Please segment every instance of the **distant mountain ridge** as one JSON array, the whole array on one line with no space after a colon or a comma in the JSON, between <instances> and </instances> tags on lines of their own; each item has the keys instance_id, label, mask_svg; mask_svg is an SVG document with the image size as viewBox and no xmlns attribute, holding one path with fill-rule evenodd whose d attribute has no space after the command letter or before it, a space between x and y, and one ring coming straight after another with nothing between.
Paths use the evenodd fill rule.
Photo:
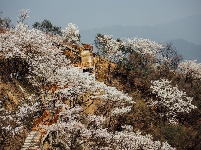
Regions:
<instances>
[{"instance_id":1,"label":"distant mountain ridge","mask_svg":"<svg viewBox=\"0 0 201 150\"><path fill-rule=\"evenodd\" d=\"M173 45L180 54L182 54L184 60L197 60L197 62L201 63L201 45L197 45L193 43L187 41L183 39L176 39L174 40L170 40L166 42L163 43L173 43Z\"/></svg>"},{"instance_id":2,"label":"distant mountain ridge","mask_svg":"<svg viewBox=\"0 0 201 150\"><path fill-rule=\"evenodd\" d=\"M197 59L200 63L201 61L201 14L199 14L190 17L163 24L158 25L154 26L124 26L118 25L107 27L101 28L97 28L85 30L81 30L80 33L82 37L82 42L84 43L88 43L93 44L94 42L95 37L97 33L113 35L114 38L123 38L121 37L130 38L139 37L144 38L148 38L148 39L163 43L170 42L172 42L179 52L183 55L185 59Z\"/></svg>"}]
</instances>

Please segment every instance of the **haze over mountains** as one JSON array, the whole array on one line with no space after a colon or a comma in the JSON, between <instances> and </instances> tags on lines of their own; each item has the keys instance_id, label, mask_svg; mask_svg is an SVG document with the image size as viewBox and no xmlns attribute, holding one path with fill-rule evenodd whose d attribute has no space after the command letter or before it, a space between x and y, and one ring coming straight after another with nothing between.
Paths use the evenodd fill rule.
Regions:
<instances>
[{"instance_id":1,"label":"haze over mountains","mask_svg":"<svg viewBox=\"0 0 201 150\"><path fill-rule=\"evenodd\" d=\"M201 62L201 14L200 14L193 16L179 20L167 23L154 26L124 26L118 25L107 27L101 28L97 28L85 30L81 30L80 32L82 37L82 42L86 43L90 43L93 44L94 42L95 37L97 33L113 35L114 38L123 38L121 37L130 38L138 37L143 38L148 38L148 39L163 43L167 43L171 42L178 51L179 53L183 55L184 59L198 60L198 62Z\"/></svg>"}]
</instances>

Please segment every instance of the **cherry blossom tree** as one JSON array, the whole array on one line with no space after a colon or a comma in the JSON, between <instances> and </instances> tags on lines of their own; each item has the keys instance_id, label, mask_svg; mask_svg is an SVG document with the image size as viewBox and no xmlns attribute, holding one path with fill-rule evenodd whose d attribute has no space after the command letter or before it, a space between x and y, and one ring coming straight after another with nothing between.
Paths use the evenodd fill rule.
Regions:
<instances>
[{"instance_id":1,"label":"cherry blossom tree","mask_svg":"<svg viewBox=\"0 0 201 150\"><path fill-rule=\"evenodd\" d=\"M54 145L58 146L62 146L68 149L73 149L77 147L91 149L131 149L164 149L173 150L173 148L166 142L154 141L151 135L147 134L148 135L142 135L140 131L136 132L130 131L130 127L126 125L124 130L119 132L111 132L104 126L106 119L104 116L88 115L81 113L83 108L79 107L69 108L66 104L61 104L58 106L62 107L63 111L59 113L60 118L57 123L50 126L41 126L41 128L44 128L49 131L49 144L51 145L54 139Z\"/></svg>"},{"instance_id":2,"label":"cherry blossom tree","mask_svg":"<svg viewBox=\"0 0 201 150\"><path fill-rule=\"evenodd\" d=\"M28 9L22 9L19 11L18 20L17 22L19 22L23 23L25 19L29 18L29 16L30 10Z\"/></svg>"},{"instance_id":3,"label":"cherry blossom tree","mask_svg":"<svg viewBox=\"0 0 201 150\"><path fill-rule=\"evenodd\" d=\"M155 65L157 61L157 58L161 49L163 48L163 45L156 42L148 39L144 39L136 37L131 39L122 38L115 40L113 39L111 35L106 35L97 34L95 41L95 44L98 50L99 55L113 62L118 63L119 67L123 67L126 71L126 79L129 75L128 76L129 72L133 66L133 61L138 61L135 63L140 64L141 69L143 70L147 70L147 67L152 65L154 64ZM139 56L139 60L132 60L133 56L135 56L136 54L138 58ZM110 72L110 64L109 62L108 69L108 75Z\"/></svg>"},{"instance_id":4,"label":"cherry blossom tree","mask_svg":"<svg viewBox=\"0 0 201 150\"><path fill-rule=\"evenodd\" d=\"M115 62L116 63L120 62L123 58L124 55L123 54L121 50L121 47L123 47L124 43L121 42L112 38L112 35L107 35L97 34L96 38L95 39L95 46L97 47L98 51L98 55L103 57L104 58L109 61L108 64L108 69L107 67L108 73L107 71L108 77L108 82L111 82L110 71L111 73L111 62Z\"/></svg>"},{"instance_id":5,"label":"cherry blossom tree","mask_svg":"<svg viewBox=\"0 0 201 150\"><path fill-rule=\"evenodd\" d=\"M90 93L90 98L95 100L99 99L103 106L103 104L110 106L124 107L125 106L130 105L132 106L134 102L131 97L130 97L122 92L117 90L115 87L110 87L103 83L104 82L99 82L94 80L94 75L90 75L89 73L82 73L82 71L78 68L74 67L69 69L65 68L60 69L56 70L57 74L58 75L52 76L51 80L55 81L59 84L61 88L54 92L59 95L59 97L66 99L69 99L74 101L73 103L79 104L79 95L84 95L82 94ZM69 86L66 88L62 88L66 85Z\"/></svg>"},{"instance_id":6,"label":"cherry blossom tree","mask_svg":"<svg viewBox=\"0 0 201 150\"><path fill-rule=\"evenodd\" d=\"M116 56L120 57L123 53L122 54L122 49L126 50L127 52L128 53L137 52L141 54L142 55L149 55L153 57L157 57L158 54L163 47L163 45L150 40L136 37L131 39L122 38L117 40L114 40L111 35L105 35L97 34L95 41L96 45L97 49L98 48L100 55L102 55L108 59L109 59L113 60Z\"/></svg>"},{"instance_id":7,"label":"cherry blossom tree","mask_svg":"<svg viewBox=\"0 0 201 150\"><path fill-rule=\"evenodd\" d=\"M146 39L135 37L136 38L128 39L123 39L125 38L121 39L126 42L126 44L130 49L130 51L135 51L143 55L149 55L153 57L157 57L157 53L158 54L160 49L163 48L163 45L158 43L154 41L152 41L148 39Z\"/></svg>"},{"instance_id":8,"label":"cherry blossom tree","mask_svg":"<svg viewBox=\"0 0 201 150\"><path fill-rule=\"evenodd\" d=\"M150 88L152 89L152 93L155 94L156 94L156 98L149 103L153 106L156 106L160 108L161 108L160 116L166 116L170 123L177 123L177 114L180 113L188 113L193 109L197 108L196 106L192 104L192 102L193 98L187 96L186 92L179 90L177 86L173 86L171 85L171 81L169 81L166 79L162 79L158 80L152 81L152 85Z\"/></svg>"},{"instance_id":9,"label":"cherry blossom tree","mask_svg":"<svg viewBox=\"0 0 201 150\"><path fill-rule=\"evenodd\" d=\"M118 41L112 38L112 35L107 35L97 34L95 41L96 46L98 50L99 55L100 55L109 60L110 61L114 62L118 62L121 58L122 56L122 52L120 48L120 46L124 45L125 44L121 43Z\"/></svg>"},{"instance_id":10,"label":"cherry blossom tree","mask_svg":"<svg viewBox=\"0 0 201 150\"><path fill-rule=\"evenodd\" d=\"M75 43L79 43L80 39L80 36L78 28L75 24L71 23L69 23L67 27L63 30L62 29L62 34L63 40L67 42L71 42L77 44Z\"/></svg>"}]
</instances>

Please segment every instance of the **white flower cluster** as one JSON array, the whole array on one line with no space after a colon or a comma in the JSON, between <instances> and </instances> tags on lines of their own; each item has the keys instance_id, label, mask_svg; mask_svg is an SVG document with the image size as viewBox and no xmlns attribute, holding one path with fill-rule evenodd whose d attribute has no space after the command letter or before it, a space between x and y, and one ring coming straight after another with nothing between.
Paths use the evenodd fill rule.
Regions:
<instances>
[{"instance_id":1,"label":"white flower cluster","mask_svg":"<svg viewBox=\"0 0 201 150\"><path fill-rule=\"evenodd\" d=\"M58 69L55 72L53 76L49 75L49 77L48 81L55 81L59 85L61 89L56 90L55 93L59 94L61 98L71 99L75 99L80 95L90 92L91 94L90 98L93 99L100 99L105 101L109 104L120 107L124 108L125 105L132 105L135 103L132 99L132 98L120 91L113 87L108 86L102 82L99 82L94 80L94 76L87 73L83 73L80 69L76 67L66 68L62 67L64 68ZM119 114L123 114L122 113L119 109ZM66 84L67 86L68 87L64 88L63 88ZM116 109L115 113L117 114L118 112ZM115 105L113 104L115 101Z\"/></svg>"},{"instance_id":2,"label":"white flower cluster","mask_svg":"<svg viewBox=\"0 0 201 150\"><path fill-rule=\"evenodd\" d=\"M69 27L66 27L63 31L62 29L62 34L63 40L67 40L67 42L69 42L78 43L79 41L79 35L80 37L78 28L75 24L69 23L68 26Z\"/></svg>"},{"instance_id":3,"label":"white flower cluster","mask_svg":"<svg viewBox=\"0 0 201 150\"><path fill-rule=\"evenodd\" d=\"M131 111L131 106L127 106L127 107L120 108L116 108L112 111L111 116L115 116L116 114L121 115L127 113Z\"/></svg>"},{"instance_id":4,"label":"white flower cluster","mask_svg":"<svg viewBox=\"0 0 201 150\"><path fill-rule=\"evenodd\" d=\"M105 120L105 117L101 116L89 115L83 121L82 118L82 113L78 113L83 109L76 108L76 109L67 107L66 105L64 112L59 114L61 115L61 119L55 124L48 126L41 126L41 128L45 128L46 130L53 131L57 131L58 135L56 141L58 141L65 145L66 148L68 149L71 144L72 146L72 142L76 142L81 143L85 143L85 148L92 149L95 147L95 149L126 149L130 150L135 149L158 149L169 150L173 150L176 148L172 148L167 142L154 141L151 135L147 134L148 135L142 135L141 132L124 131L120 132L109 132L107 128L104 128L103 124ZM132 131L132 127L128 126L124 127ZM84 122L88 122L88 124L84 124ZM71 138L74 137L74 139Z\"/></svg>"},{"instance_id":5,"label":"white flower cluster","mask_svg":"<svg viewBox=\"0 0 201 150\"><path fill-rule=\"evenodd\" d=\"M22 22L26 19L30 17L28 16L30 12L30 10L28 9L23 9L19 11L18 20L18 22Z\"/></svg>"},{"instance_id":6,"label":"white flower cluster","mask_svg":"<svg viewBox=\"0 0 201 150\"><path fill-rule=\"evenodd\" d=\"M99 51L100 55L104 56L104 57L113 62L115 62L122 59L122 54L123 56L121 49L120 50L121 43L116 40L115 41L112 37L112 35L102 35L104 36L97 37L97 41L98 39L99 43L102 43L104 47L103 49L99 49Z\"/></svg>"},{"instance_id":7,"label":"white flower cluster","mask_svg":"<svg viewBox=\"0 0 201 150\"><path fill-rule=\"evenodd\" d=\"M96 125L100 126L105 122L106 118L107 117L93 115L88 115L87 118L91 121L93 121Z\"/></svg>"},{"instance_id":8,"label":"white flower cluster","mask_svg":"<svg viewBox=\"0 0 201 150\"><path fill-rule=\"evenodd\" d=\"M25 104L19 107L19 108L16 112L12 112L7 110L0 110L0 127L3 131L4 130L5 134L11 134L13 136L21 132L24 127L24 118L30 116L28 115L32 114L37 111L38 103L34 103L33 105L29 105Z\"/></svg>"},{"instance_id":9,"label":"white flower cluster","mask_svg":"<svg viewBox=\"0 0 201 150\"><path fill-rule=\"evenodd\" d=\"M47 83L53 83L62 82L62 77L65 77L63 76L58 76L57 71L61 67L66 67L66 69L69 68L70 61L67 59L65 57L59 49L53 49L55 50L49 49L45 50L47 51L43 51L43 55L42 56L38 56L33 59L29 59L31 60L29 61L31 65L30 72L31 70L32 74L30 77L31 80L32 78L32 83L39 84L40 84L40 81L38 82L36 77L35 76L39 77L45 81Z\"/></svg>"},{"instance_id":10,"label":"white flower cluster","mask_svg":"<svg viewBox=\"0 0 201 150\"><path fill-rule=\"evenodd\" d=\"M6 126L3 126L1 129L5 130L10 132L13 138L16 134L17 134L21 132L22 132L23 126L15 127L14 128L10 125Z\"/></svg>"},{"instance_id":11,"label":"white flower cluster","mask_svg":"<svg viewBox=\"0 0 201 150\"><path fill-rule=\"evenodd\" d=\"M156 41L150 41L149 39L145 39L136 37L132 39L122 39L122 41L125 41L126 45L131 48L131 50L135 51L141 54L145 55L147 54L151 56L156 57L159 52L159 50L163 48L163 45L155 42Z\"/></svg>"},{"instance_id":12,"label":"white flower cluster","mask_svg":"<svg viewBox=\"0 0 201 150\"><path fill-rule=\"evenodd\" d=\"M154 149L169 150L175 150L175 148L172 148L167 142L153 141L153 140L152 136L148 134L149 135L142 135L139 131L135 133L136 132L130 132L124 131L122 132L116 132L114 136L115 143L116 149L125 149L129 150L138 149L143 149L148 150L146 149L151 149L156 150Z\"/></svg>"},{"instance_id":13,"label":"white flower cluster","mask_svg":"<svg viewBox=\"0 0 201 150\"><path fill-rule=\"evenodd\" d=\"M150 88L152 89L152 93L156 94L158 98L156 99L158 100L151 101L151 105L161 106L166 108L166 112L161 112L163 116L164 115L168 118L170 122L175 122L176 120L177 113L186 112L184 113L189 113L191 110L197 108L192 103L193 98L191 97L187 97L186 92L179 90L177 86L173 86L171 85L171 81L169 81L166 79L159 79L161 80L152 81L152 85Z\"/></svg>"},{"instance_id":14,"label":"white flower cluster","mask_svg":"<svg viewBox=\"0 0 201 150\"><path fill-rule=\"evenodd\" d=\"M125 54L125 52L122 52L122 48L126 49L130 49L129 50L128 52L132 52L134 51L139 53L142 55L147 55L151 56L155 58L163 47L163 45L155 42L156 41L151 41L148 39L144 39L136 37L132 39L121 38L119 41L113 39L111 35L110 35L104 34L106 35L100 35L96 37L97 42L98 44L96 45L98 48L100 55L110 60L111 61L117 61L121 60L128 55Z\"/></svg>"},{"instance_id":15,"label":"white flower cluster","mask_svg":"<svg viewBox=\"0 0 201 150\"><path fill-rule=\"evenodd\" d=\"M22 23L18 23L15 28L15 29L8 31L4 34L0 34L0 54L6 58L17 56L22 58L26 58L30 57L29 54L35 52L35 53L39 53L39 49L42 53L42 51L51 46L50 40L48 40L42 32L38 30L34 29L29 30L27 25L26 25ZM30 52L28 51L31 50Z\"/></svg>"},{"instance_id":16,"label":"white flower cluster","mask_svg":"<svg viewBox=\"0 0 201 150\"><path fill-rule=\"evenodd\" d=\"M94 81L96 82L92 83L92 85L91 90L95 92L98 91L103 92L103 95L101 95L101 99L102 98L110 100L117 102L119 101L123 101L128 102L132 104L135 103L131 100L133 99L127 95L129 94L124 94L123 92L118 90L114 87L107 86L107 85L102 82Z\"/></svg>"},{"instance_id":17,"label":"white flower cluster","mask_svg":"<svg viewBox=\"0 0 201 150\"><path fill-rule=\"evenodd\" d=\"M128 131L132 132L133 130L133 126L129 125L122 125L121 127L124 131Z\"/></svg>"},{"instance_id":18,"label":"white flower cluster","mask_svg":"<svg viewBox=\"0 0 201 150\"><path fill-rule=\"evenodd\" d=\"M33 84L34 82L37 86L40 83L36 80L35 76L48 80L51 80L49 81L50 83L52 78L50 77L54 76L54 74L55 70L61 67L68 67L70 62L63 54L61 50L56 48L52 47L52 43L50 39L43 33L37 29L33 29L29 30L27 25L25 25L22 23L18 23L15 29L7 32L4 34L0 34L0 55L1 55L5 58L10 58L15 57L17 56L26 60L30 66L30 71L31 73L29 77L31 80ZM55 82L57 81L53 81L51 82Z\"/></svg>"},{"instance_id":19,"label":"white flower cluster","mask_svg":"<svg viewBox=\"0 0 201 150\"><path fill-rule=\"evenodd\" d=\"M19 107L19 110L16 114L17 117L22 119L26 117L28 117L28 115L32 114L32 113L37 111L38 109L39 103L35 102L37 103L35 103L32 105L31 106L27 104L26 103Z\"/></svg>"},{"instance_id":20,"label":"white flower cluster","mask_svg":"<svg viewBox=\"0 0 201 150\"><path fill-rule=\"evenodd\" d=\"M201 63L197 63L197 60L189 60L187 61L187 60L185 61L180 63L178 67L180 69L178 70L182 72L182 74L183 74L187 76L187 77L191 77L195 79L201 79Z\"/></svg>"}]
</instances>

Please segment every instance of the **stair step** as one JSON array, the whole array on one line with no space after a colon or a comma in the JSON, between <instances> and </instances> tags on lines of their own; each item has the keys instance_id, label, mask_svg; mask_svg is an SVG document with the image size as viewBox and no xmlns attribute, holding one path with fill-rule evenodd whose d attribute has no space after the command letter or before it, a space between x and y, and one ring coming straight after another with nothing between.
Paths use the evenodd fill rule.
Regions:
<instances>
[{"instance_id":1,"label":"stair step","mask_svg":"<svg viewBox=\"0 0 201 150\"><path fill-rule=\"evenodd\" d=\"M25 143L26 142L36 141L40 139L40 135L39 137L34 137L27 139L25 139Z\"/></svg>"},{"instance_id":2,"label":"stair step","mask_svg":"<svg viewBox=\"0 0 201 150\"><path fill-rule=\"evenodd\" d=\"M40 135L37 136L29 137L28 137L24 140L26 140L39 139L40 137Z\"/></svg>"},{"instance_id":3,"label":"stair step","mask_svg":"<svg viewBox=\"0 0 201 150\"><path fill-rule=\"evenodd\" d=\"M39 147L40 139L41 135L40 132L36 131L31 131L27 138L26 138L23 146L21 150L37 150L41 147Z\"/></svg>"},{"instance_id":4,"label":"stair step","mask_svg":"<svg viewBox=\"0 0 201 150\"><path fill-rule=\"evenodd\" d=\"M20 150L38 150L39 148L37 145L36 147L31 147L23 148Z\"/></svg>"},{"instance_id":5,"label":"stair step","mask_svg":"<svg viewBox=\"0 0 201 150\"><path fill-rule=\"evenodd\" d=\"M29 137L30 136L33 136L38 133L30 133Z\"/></svg>"},{"instance_id":6,"label":"stair step","mask_svg":"<svg viewBox=\"0 0 201 150\"><path fill-rule=\"evenodd\" d=\"M26 146L38 145L38 143L24 143L23 147Z\"/></svg>"},{"instance_id":7,"label":"stair step","mask_svg":"<svg viewBox=\"0 0 201 150\"><path fill-rule=\"evenodd\" d=\"M27 140L35 138L34 137L33 135L33 137L29 136L25 139Z\"/></svg>"}]
</instances>

